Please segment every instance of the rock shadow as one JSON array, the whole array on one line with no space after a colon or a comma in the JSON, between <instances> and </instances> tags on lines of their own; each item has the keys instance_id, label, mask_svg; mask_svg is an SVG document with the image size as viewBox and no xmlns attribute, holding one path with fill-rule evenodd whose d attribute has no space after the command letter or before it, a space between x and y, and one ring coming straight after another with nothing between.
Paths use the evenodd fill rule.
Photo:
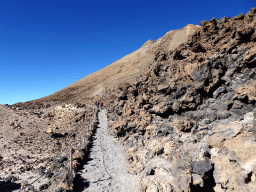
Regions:
<instances>
[{"instance_id":1,"label":"rock shadow","mask_svg":"<svg viewBox=\"0 0 256 192\"><path fill-rule=\"evenodd\" d=\"M10 182L0 181L0 191L3 192L11 192L15 190L17 190L21 188L21 185L18 183Z\"/></svg>"},{"instance_id":2,"label":"rock shadow","mask_svg":"<svg viewBox=\"0 0 256 192\"><path fill-rule=\"evenodd\" d=\"M81 177L81 174L80 174L84 168L85 165L90 164L88 163L94 159L92 157L91 159L91 154L93 146L93 144L96 139L95 134L98 128L98 126L94 131L92 137L90 141L90 143L87 148L87 151L85 151L85 157L83 161L81 162L79 167L78 167L76 175L74 181L74 191L77 192L81 192L85 190L85 189L89 187L90 183L89 181Z\"/></svg>"}]
</instances>

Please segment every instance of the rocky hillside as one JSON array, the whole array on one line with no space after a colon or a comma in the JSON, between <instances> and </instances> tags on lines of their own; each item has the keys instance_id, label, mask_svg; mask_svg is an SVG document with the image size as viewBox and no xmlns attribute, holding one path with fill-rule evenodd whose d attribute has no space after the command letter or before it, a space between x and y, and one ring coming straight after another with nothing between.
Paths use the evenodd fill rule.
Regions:
<instances>
[{"instance_id":1,"label":"rocky hillside","mask_svg":"<svg viewBox=\"0 0 256 192\"><path fill-rule=\"evenodd\" d=\"M112 94L108 112L109 120L109 131L115 136L126 146L129 165L127 170L133 174L138 174L142 176L140 187L141 191L151 192L156 191L173 191L178 192L187 191L214 191L221 192L242 191L256 191L256 157L255 153L256 145L256 112L255 108L256 92L256 8L252 8L246 15L241 14L233 18L224 17L219 20L214 18L209 21L204 21L194 34L173 50L159 49L146 71L133 83L119 83L118 92Z\"/></svg>"},{"instance_id":2,"label":"rocky hillside","mask_svg":"<svg viewBox=\"0 0 256 192\"><path fill-rule=\"evenodd\" d=\"M62 103L84 103L102 99L108 108L109 132L117 138L126 148L129 173L141 175L140 189L147 192L160 191L190 192L211 191L221 192L242 191L256 192L256 156L254 152L256 148L256 112L255 108L256 92L256 8L252 8L246 15L242 14L232 18L226 17L200 22L201 26L190 25L178 30L171 31L156 41L148 41L141 48L103 69L88 76L50 96L29 102L16 104L11 107L30 108L47 108Z\"/></svg>"},{"instance_id":3,"label":"rocky hillside","mask_svg":"<svg viewBox=\"0 0 256 192\"><path fill-rule=\"evenodd\" d=\"M73 169L75 170L79 165L79 161L83 158L91 139L93 129L97 127L92 123L96 122L96 109L86 105L77 103L79 104L67 104L49 107L46 109L35 110L37 109L21 109L17 108L13 109L9 106L0 105L0 171L0 192L15 191L64 191L72 191L73 186L74 170L71 174L69 170L70 166L70 149L73 148Z\"/></svg>"},{"instance_id":4,"label":"rocky hillside","mask_svg":"<svg viewBox=\"0 0 256 192\"><path fill-rule=\"evenodd\" d=\"M173 50L183 43L187 42L197 31L200 27L189 24L189 25L181 29L168 32L165 36L155 41L148 40L141 48L134 52L122 58L101 70L89 75L65 88L49 96L35 100L23 103L18 103L12 106L23 108L43 108L48 107L52 105L64 103L86 103L90 102L93 103L97 100L103 100L104 103L109 101L108 97L117 90L120 83L134 83L139 76L145 73L145 71L155 59L156 55L162 58L161 54L163 51L168 52Z\"/></svg>"}]
</instances>

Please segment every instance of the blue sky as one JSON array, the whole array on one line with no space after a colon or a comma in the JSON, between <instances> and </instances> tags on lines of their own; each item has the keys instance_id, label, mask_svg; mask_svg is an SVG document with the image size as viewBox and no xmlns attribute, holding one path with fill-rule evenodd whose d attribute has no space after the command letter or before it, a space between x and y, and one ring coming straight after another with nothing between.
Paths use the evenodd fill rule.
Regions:
<instances>
[{"instance_id":1,"label":"blue sky","mask_svg":"<svg viewBox=\"0 0 256 192\"><path fill-rule=\"evenodd\" d=\"M44 0L40 1L30 0L0 0L0 104L10 104L32 100L49 95L59 90L92 73L101 69L128 54L136 50L149 39L154 40L159 38L169 31L185 27L188 24L199 24L200 21L209 20L215 17L219 19L224 16L228 16L232 17L242 13L247 13L252 7L256 6L256 0L194 0L164 1L160 0L156 1L136 1L132 0L126 1L100 1L96 0L92 1L80 0Z\"/></svg>"}]
</instances>

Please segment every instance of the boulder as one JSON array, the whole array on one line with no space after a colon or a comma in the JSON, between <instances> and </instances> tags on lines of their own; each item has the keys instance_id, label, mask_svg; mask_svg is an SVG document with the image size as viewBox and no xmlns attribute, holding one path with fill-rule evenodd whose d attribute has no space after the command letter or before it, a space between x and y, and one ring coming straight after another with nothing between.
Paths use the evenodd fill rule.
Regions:
<instances>
[{"instance_id":1,"label":"boulder","mask_svg":"<svg viewBox=\"0 0 256 192\"><path fill-rule=\"evenodd\" d=\"M243 100L241 101L247 100L252 101L256 101L256 81L253 81L246 83L243 85L235 89L235 94L237 94L233 97L236 99Z\"/></svg>"},{"instance_id":2,"label":"boulder","mask_svg":"<svg viewBox=\"0 0 256 192\"><path fill-rule=\"evenodd\" d=\"M208 141L208 145L212 147L220 147L223 145L223 141L231 138L236 136L241 130L243 127L241 122L237 121L226 124L218 124L218 126L212 130L211 134L209 136Z\"/></svg>"},{"instance_id":3,"label":"boulder","mask_svg":"<svg viewBox=\"0 0 256 192\"><path fill-rule=\"evenodd\" d=\"M52 128L48 128L46 131L46 133L53 133L53 132Z\"/></svg>"},{"instance_id":4,"label":"boulder","mask_svg":"<svg viewBox=\"0 0 256 192\"><path fill-rule=\"evenodd\" d=\"M199 160L195 161L194 160L191 164L191 172L194 173L201 175L203 175L207 172L212 169L212 166L210 161L209 158L205 157Z\"/></svg>"}]
</instances>

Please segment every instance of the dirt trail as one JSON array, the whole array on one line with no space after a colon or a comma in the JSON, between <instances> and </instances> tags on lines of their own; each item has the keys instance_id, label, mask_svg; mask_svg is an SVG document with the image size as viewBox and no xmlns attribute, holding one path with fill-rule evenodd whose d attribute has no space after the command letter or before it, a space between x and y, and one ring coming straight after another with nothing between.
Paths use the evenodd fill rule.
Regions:
<instances>
[{"instance_id":1,"label":"dirt trail","mask_svg":"<svg viewBox=\"0 0 256 192\"><path fill-rule=\"evenodd\" d=\"M126 172L126 160L123 148L109 133L107 129L107 118L105 114L105 110L103 108L99 113L99 127L96 132L90 153L90 154L85 163L82 170L78 172L78 180L76 184L76 191L79 192L90 192L88 191L95 192L106 192L110 191L117 192L138 192L139 177L135 175L131 175Z\"/></svg>"}]
</instances>

